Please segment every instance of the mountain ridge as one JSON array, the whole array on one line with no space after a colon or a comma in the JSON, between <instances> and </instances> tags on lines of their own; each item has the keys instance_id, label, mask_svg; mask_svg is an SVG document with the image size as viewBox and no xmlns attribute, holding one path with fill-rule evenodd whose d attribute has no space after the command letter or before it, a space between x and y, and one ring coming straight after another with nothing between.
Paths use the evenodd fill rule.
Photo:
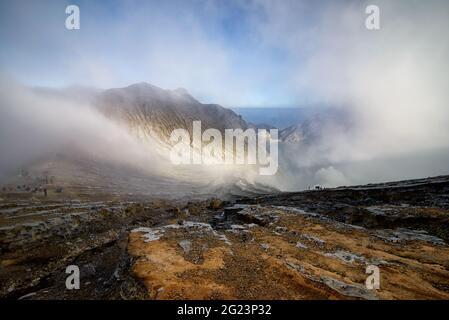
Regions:
<instances>
[{"instance_id":1,"label":"mountain ridge","mask_svg":"<svg viewBox=\"0 0 449 320\"><path fill-rule=\"evenodd\" d=\"M202 121L202 128L214 128L224 132L225 129L245 129L250 126L243 118L230 109L225 108L218 104L203 104L190 95L186 89L180 88L173 90L166 90L144 82L121 88L106 89L97 97L95 104L103 114L112 119L126 125L133 133L142 138L155 137L168 144L170 134L173 130L181 128L192 132L193 121Z\"/></svg>"}]
</instances>

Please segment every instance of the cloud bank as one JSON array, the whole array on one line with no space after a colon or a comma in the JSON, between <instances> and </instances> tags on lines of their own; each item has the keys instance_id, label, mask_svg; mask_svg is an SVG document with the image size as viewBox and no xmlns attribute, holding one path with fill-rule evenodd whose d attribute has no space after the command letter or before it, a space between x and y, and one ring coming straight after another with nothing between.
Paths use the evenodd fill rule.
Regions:
<instances>
[{"instance_id":1,"label":"cloud bank","mask_svg":"<svg viewBox=\"0 0 449 320\"><path fill-rule=\"evenodd\" d=\"M16 173L18 168L32 164L42 159L48 161L59 153L89 158L97 161L131 166L140 169L149 174L164 170L163 161L154 150L150 140L142 144L124 128L117 125L102 115L90 104L88 95L75 95L76 91L61 91L34 89L23 86L6 76L1 76L0 81L0 148L2 156L0 158L0 178L6 178Z\"/></svg>"},{"instance_id":2,"label":"cloud bank","mask_svg":"<svg viewBox=\"0 0 449 320\"><path fill-rule=\"evenodd\" d=\"M433 155L449 148L449 61L449 40L445 34L449 28L449 3L444 0L419 1L415 0L380 1L275 1L271 0L229 1L130 1L113 3L78 1L82 19L80 32L70 32L64 28L66 3L59 1L3 1L0 5L1 69L27 84L60 86L79 84L103 88L125 86L135 82L146 81L165 88L185 87L202 101L219 103L227 106L250 105L323 105L343 111L350 120L351 127L333 124L325 127L322 139L311 148L286 152L285 168L302 169L294 175L300 183L287 183L297 188L316 182L333 185L338 181L353 183L376 178L373 170L356 169L352 173L347 164L368 163L380 172L389 172L385 179L447 172L441 164L436 165ZM370 3L380 7L381 30L373 31L365 29L365 9ZM400 161L385 162L384 159L405 159L425 154L432 158L418 162L398 176L393 173L401 167ZM34 128L24 114L15 118L27 127ZM53 144L59 143L53 134L45 138Z\"/></svg>"}]
</instances>

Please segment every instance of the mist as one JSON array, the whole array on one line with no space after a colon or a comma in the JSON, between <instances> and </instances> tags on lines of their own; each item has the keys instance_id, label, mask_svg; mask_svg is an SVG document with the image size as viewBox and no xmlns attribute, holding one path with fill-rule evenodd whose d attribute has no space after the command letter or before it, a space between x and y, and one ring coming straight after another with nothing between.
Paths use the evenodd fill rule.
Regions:
<instances>
[{"instance_id":1,"label":"mist","mask_svg":"<svg viewBox=\"0 0 449 320\"><path fill-rule=\"evenodd\" d=\"M284 163L289 169L299 173L294 181L285 182L288 188L306 188L311 185L318 184L333 186L394 180L448 173L449 121L449 62L449 41L444 34L449 28L449 4L445 1L375 1L380 8L381 29L376 31L367 30L364 25L364 8L371 3L348 1L346 7L336 3L326 2L325 9L316 11L307 3L259 1L268 14L267 24L259 25L266 40L299 55L307 51L307 56L291 69L291 84L299 96L307 97L309 102L326 104L346 114L350 124L327 122L317 143L311 146L298 148L284 147ZM306 14L312 10L316 22L313 28L300 30L293 19L307 19L306 15L301 17L290 13L300 6ZM281 41L276 38L283 31Z\"/></svg>"},{"instance_id":2,"label":"mist","mask_svg":"<svg viewBox=\"0 0 449 320\"><path fill-rule=\"evenodd\" d=\"M141 137L126 123L108 117L101 112L97 102L98 95L102 90L85 87L52 88L32 87L21 84L15 79L3 74L0 80L0 149L2 153L0 160L0 183L7 183L23 169L29 169L36 165L51 164L59 155L73 162L82 161L77 169L83 171L100 170L88 179L100 176L116 179L123 179L121 183L130 179L139 184L140 190L183 196L193 188L204 185L218 187L241 179L255 184L257 169L252 166L214 166L210 165L176 166L170 162L170 145L164 143L159 137L147 135ZM43 174L41 169L37 174Z\"/></svg>"},{"instance_id":3,"label":"mist","mask_svg":"<svg viewBox=\"0 0 449 320\"><path fill-rule=\"evenodd\" d=\"M279 175L269 178L254 177L252 173L247 173L251 181L262 181L284 190L300 190L315 184L334 186L446 174L449 144L449 40L445 34L449 28L449 4L446 0L350 1L305 1L239 0L226 2L210 1L125 2L115 9L103 4L81 3L82 20L80 32L69 32L63 28L65 2L45 1L38 4L18 1L1 4L0 35L3 45L0 56L1 68L17 80L1 80L1 169L2 173L41 154L64 148L78 148L98 157L105 155L143 167L157 155L151 146L144 147L124 129L111 122L90 107L88 99L46 97L28 88L35 86L63 87L73 85L102 88L119 87L143 81L165 88L186 87L199 101L218 103L227 107L285 105L304 107L323 106L346 116L344 123L340 118L326 122L314 144L297 146L280 145ZM365 26L365 7L372 3L380 8L380 30L370 31ZM172 170L160 161L154 160L154 171ZM22 10L26 4L33 10Z\"/></svg>"},{"instance_id":4,"label":"mist","mask_svg":"<svg viewBox=\"0 0 449 320\"><path fill-rule=\"evenodd\" d=\"M98 112L92 105L92 101L87 89L83 92L79 90L60 90L37 88L30 88L20 84L10 77L2 76L0 80L0 149L2 153L0 160L0 177L6 178L17 172L22 167L42 159L48 160L58 153L65 153L108 163L120 164L137 168L148 174L163 173L162 158L156 153L155 144L148 140L144 143L138 140L127 131Z\"/></svg>"}]
</instances>

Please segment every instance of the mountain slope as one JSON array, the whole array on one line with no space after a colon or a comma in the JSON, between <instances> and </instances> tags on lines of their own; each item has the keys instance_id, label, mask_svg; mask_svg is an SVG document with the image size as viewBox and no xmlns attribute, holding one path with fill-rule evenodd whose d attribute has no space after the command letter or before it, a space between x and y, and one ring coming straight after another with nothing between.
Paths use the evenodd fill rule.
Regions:
<instances>
[{"instance_id":1,"label":"mountain slope","mask_svg":"<svg viewBox=\"0 0 449 320\"><path fill-rule=\"evenodd\" d=\"M97 99L96 104L105 115L128 126L133 133L143 139L153 137L167 143L172 131L179 128L187 129L191 134L193 121L201 121L202 129L213 128L223 131L228 128L238 128L245 129L249 126L242 118L233 111L216 104L202 104L191 96L185 89L165 90L146 83L139 83L123 88L110 89L101 93Z\"/></svg>"},{"instance_id":2,"label":"mountain slope","mask_svg":"<svg viewBox=\"0 0 449 320\"><path fill-rule=\"evenodd\" d=\"M31 123L36 129L33 138L40 143L33 143L32 147L21 144L16 147L22 151L30 151L13 163L1 182L2 192L5 196L31 197L43 195L43 190L47 189L49 197L97 197L101 195L109 195L178 197L211 196L222 194L231 196L262 192L268 189L246 181L250 175L245 168L232 166L218 169L202 166L174 166L169 160L170 145L169 138L173 130L183 128L192 133L192 121L202 121L202 129L215 128L221 131L230 128L247 129L250 125L234 112L215 104L202 104L192 97L185 89L165 90L146 83L141 83L122 88L96 90L84 88L50 89L23 89L32 97L31 101L47 108L37 108L31 117L29 111L29 104L24 104L23 111L29 119L39 119ZM20 130L15 130L10 136L21 134ZM56 141L49 145L49 137ZM21 171L28 172L24 176Z\"/></svg>"},{"instance_id":3,"label":"mountain slope","mask_svg":"<svg viewBox=\"0 0 449 320\"><path fill-rule=\"evenodd\" d=\"M332 111L328 110L324 113L316 114L300 123L287 127L279 132L279 136L281 141L294 144L298 144L298 143L311 145L326 137L334 132L345 132L351 125L351 121L345 113L338 111Z\"/></svg>"}]
</instances>

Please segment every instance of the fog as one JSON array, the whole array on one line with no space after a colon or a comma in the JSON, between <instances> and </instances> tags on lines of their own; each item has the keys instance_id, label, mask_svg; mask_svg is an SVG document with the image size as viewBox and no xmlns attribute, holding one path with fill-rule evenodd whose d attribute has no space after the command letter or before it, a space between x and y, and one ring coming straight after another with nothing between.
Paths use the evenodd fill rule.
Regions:
<instances>
[{"instance_id":1,"label":"fog","mask_svg":"<svg viewBox=\"0 0 449 320\"><path fill-rule=\"evenodd\" d=\"M150 144L144 147L124 130L89 107L88 99L47 96L36 93L32 86L62 87L73 84L98 88L120 87L143 80L164 88L186 87L200 101L217 103L230 107L292 104L308 108L317 105L336 110L347 117L345 121L328 121L312 145L280 146L279 173L276 177L256 177L248 173L252 181L262 181L286 190L302 189L315 184L332 186L448 174L449 126L449 39L446 34L449 29L449 2L444 0L352 1L283 1L254 0L225 2L209 1L125 2L114 11L99 4L81 6L82 23L80 31L71 33L63 28L64 4L46 0L38 5L27 2L3 2L0 36L2 40L1 66L12 78L3 76L0 83L1 103L0 176L39 155L70 147L98 157L109 155L111 159L141 167L151 161L155 172L170 171ZM370 3L380 7L380 30L372 31L365 28L365 8Z\"/></svg>"},{"instance_id":2,"label":"fog","mask_svg":"<svg viewBox=\"0 0 449 320\"><path fill-rule=\"evenodd\" d=\"M159 137L146 135L142 138L126 123L107 117L101 113L96 101L101 90L84 87L72 87L61 89L34 87L25 86L6 74L0 76L0 183L7 183L23 169L29 169L36 165L51 164L58 155L72 162L82 161L78 169L92 171L100 167L99 171L90 176L86 184L96 184L90 180L105 176L109 179L119 179L131 172L136 182L140 183L141 190L156 190L161 193L182 195L191 191L189 187L184 185L177 188L178 183L185 184L187 180L193 188L206 184L217 186L242 179L251 183L255 182L257 170L252 166L209 166L197 165L175 166L170 161L170 146L161 141ZM41 169L37 174L43 174ZM110 166L114 168L111 173Z\"/></svg>"},{"instance_id":3,"label":"fog","mask_svg":"<svg viewBox=\"0 0 449 320\"><path fill-rule=\"evenodd\" d=\"M101 114L92 106L88 91L71 90L50 90L31 88L22 85L13 79L3 75L0 79L0 149L2 155L0 159L0 177L7 178L14 174L23 166L30 165L41 159L48 160L58 153L68 154L90 158L96 161L128 165L141 169L150 174L163 170L162 158L155 152L151 140L144 144L131 135L125 128L121 127L109 120Z\"/></svg>"},{"instance_id":4,"label":"fog","mask_svg":"<svg viewBox=\"0 0 449 320\"><path fill-rule=\"evenodd\" d=\"M445 35L449 29L449 3L445 1L375 1L380 8L381 28L377 31L370 31L365 28L363 10L368 3L350 2L345 6L332 2L327 2L327 6L313 16L316 22L312 28L299 30L295 19L308 19L291 13L293 7L311 7L303 3L260 1L268 14L268 23L259 26L267 40L300 54L307 50L306 58L298 61L297 72L292 68L291 85L295 87L299 96L306 96L314 103L326 103L347 113L350 125L331 124L324 128L320 141L309 148L289 150L284 153L291 170L302 168L294 181L288 181L289 188L304 187L318 183L329 186L417 177L448 173L449 119L449 61L449 38ZM308 13L307 8L302 11Z\"/></svg>"}]
</instances>

